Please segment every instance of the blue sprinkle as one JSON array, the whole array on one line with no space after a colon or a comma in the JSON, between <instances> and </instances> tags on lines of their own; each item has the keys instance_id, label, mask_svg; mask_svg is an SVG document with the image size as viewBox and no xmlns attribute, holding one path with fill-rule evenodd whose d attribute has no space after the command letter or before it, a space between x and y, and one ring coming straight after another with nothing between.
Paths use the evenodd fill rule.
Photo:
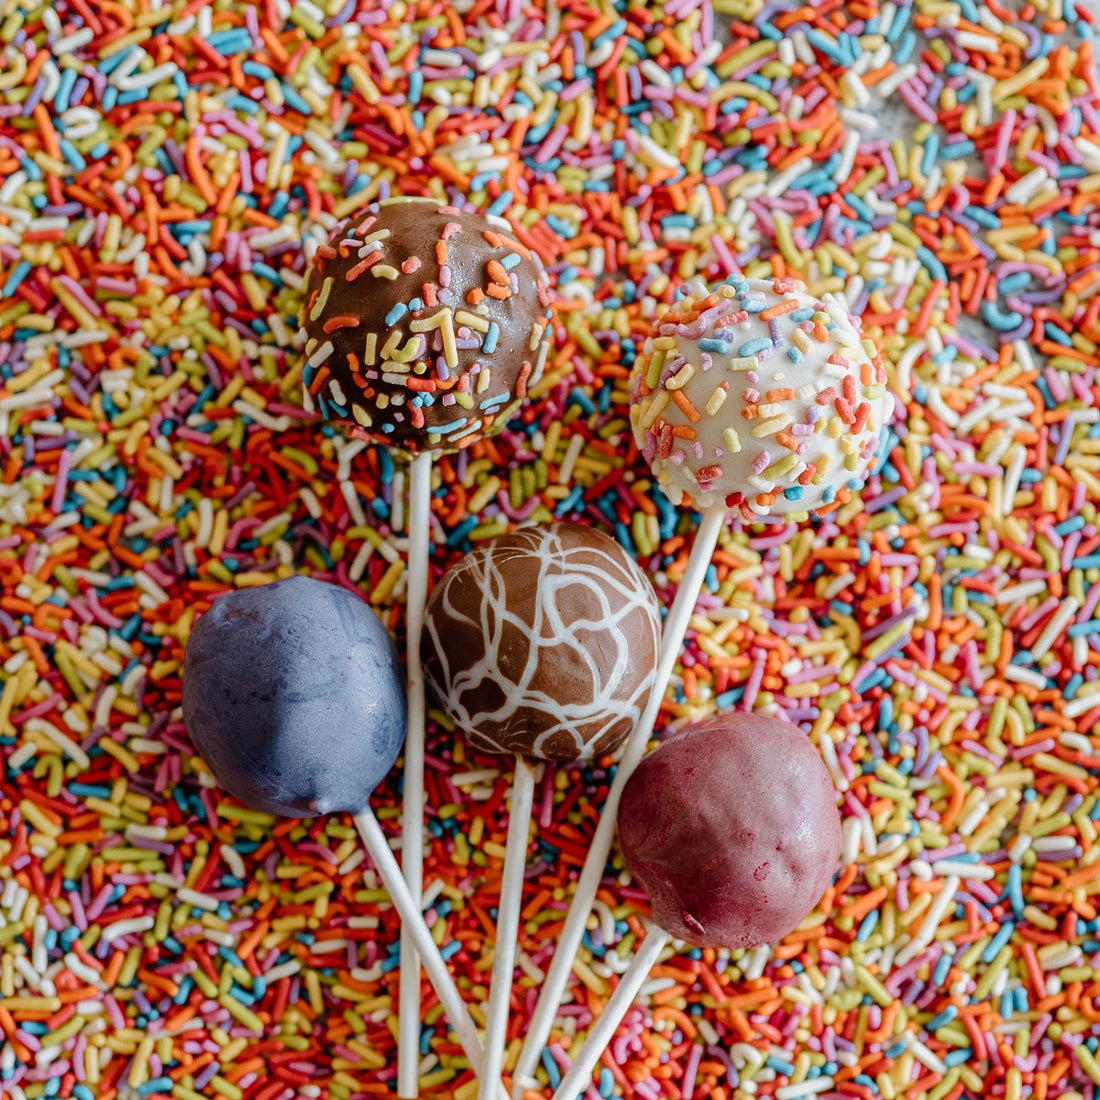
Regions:
<instances>
[{"instance_id":1,"label":"blue sprinkle","mask_svg":"<svg viewBox=\"0 0 1100 1100\"><path fill-rule=\"evenodd\" d=\"M300 114L308 115L312 115L313 111L309 104L302 97L294 87L283 80L280 85L287 105Z\"/></svg>"},{"instance_id":2,"label":"blue sprinkle","mask_svg":"<svg viewBox=\"0 0 1100 1100\"><path fill-rule=\"evenodd\" d=\"M879 916L878 909L871 911L863 920L857 933L857 940L860 942L866 942L872 934L878 922Z\"/></svg>"},{"instance_id":3,"label":"blue sprinkle","mask_svg":"<svg viewBox=\"0 0 1100 1100\"><path fill-rule=\"evenodd\" d=\"M958 1014L957 1006L950 1005L932 1019L925 1025L928 1032L933 1032L955 1019Z\"/></svg>"},{"instance_id":4,"label":"blue sprinkle","mask_svg":"<svg viewBox=\"0 0 1100 1100\"><path fill-rule=\"evenodd\" d=\"M759 337L742 344L738 349L738 355L742 357L750 357L757 354L762 351L771 349L773 345L771 339L767 337Z\"/></svg>"},{"instance_id":5,"label":"blue sprinkle","mask_svg":"<svg viewBox=\"0 0 1100 1100\"><path fill-rule=\"evenodd\" d=\"M97 66L99 72L105 75L109 75L123 63L133 50L135 46L129 46L123 50L100 62Z\"/></svg>"},{"instance_id":6,"label":"blue sprinkle","mask_svg":"<svg viewBox=\"0 0 1100 1100\"><path fill-rule=\"evenodd\" d=\"M467 418L463 417L446 425L433 426L433 431L444 435L451 434L459 430L467 424Z\"/></svg>"},{"instance_id":7,"label":"blue sprinkle","mask_svg":"<svg viewBox=\"0 0 1100 1100\"><path fill-rule=\"evenodd\" d=\"M981 310L982 316L986 323L999 332L1009 332L1019 327L1024 322L1024 318L1019 314L1013 311L1003 311L996 302L982 301Z\"/></svg>"},{"instance_id":8,"label":"blue sprinkle","mask_svg":"<svg viewBox=\"0 0 1100 1100\"><path fill-rule=\"evenodd\" d=\"M561 1077L557 1065L548 1049L544 1049L541 1056L541 1060L549 1078L550 1087L556 1091L561 1082Z\"/></svg>"},{"instance_id":9,"label":"blue sprinkle","mask_svg":"<svg viewBox=\"0 0 1100 1100\"><path fill-rule=\"evenodd\" d=\"M699 349L706 352L712 352L720 354L728 354L732 348L731 344L723 340L715 338L707 337L699 340Z\"/></svg>"},{"instance_id":10,"label":"blue sprinkle","mask_svg":"<svg viewBox=\"0 0 1100 1100\"><path fill-rule=\"evenodd\" d=\"M514 197L511 191L506 190L488 207L487 213L491 215L501 216L506 212L511 205Z\"/></svg>"},{"instance_id":11,"label":"blue sprinkle","mask_svg":"<svg viewBox=\"0 0 1100 1100\"><path fill-rule=\"evenodd\" d=\"M589 397L580 389L576 387L570 391L568 402L579 405L587 415L593 415L596 411L596 407Z\"/></svg>"},{"instance_id":12,"label":"blue sprinkle","mask_svg":"<svg viewBox=\"0 0 1100 1100\"><path fill-rule=\"evenodd\" d=\"M894 51L894 61L896 65L902 65L907 61L918 44L917 35L912 31L906 32L901 41Z\"/></svg>"},{"instance_id":13,"label":"blue sprinkle","mask_svg":"<svg viewBox=\"0 0 1100 1100\"><path fill-rule=\"evenodd\" d=\"M26 277L32 271L32 265L27 261L21 260L13 269L4 285L3 290L0 294L3 297L10 297Z\"/></svg>"},{"instance_id":14,"label":"blue sprinkle","mask_svg":"<svg viewBox=\"0 0 1100 1100\"><path fill-rule=\"evenodd\" d=\"M139 1095L144 1096L159 1092L170 1093L176 1084L173 1079L167 1076L163 1076L149 1080L137 1087L136 1091Z\"/></svg>"},{"instance_id":15,"label":"blue sprinkle","mask_svg":"<svg viewBox=\"0 0 1100 1100\"><path fill-rule=\"evenodd\" d=\"M499 325L495 322L490 322L489 327L484 337L482 344L482 350L487 354L492 354L497 349L500 332Z\"/></svg>"},{"instance_id":16,"label":"blue sprinkle","mask_svg":"<svg viewBox=\"0 0 1100 1100\"><path fill-rule=\"evenodd\" d=\"M926 246L921 246L916 249L917 257L925 268L938 280L945 283L949 282L948 274L940 260Z\"/></svg>"},{"instance_id":17,"label":"blue sprinkle","mask_svg":"<svg viewBox=\"0 0 1100 1100\"><path fill-rule=\"evenodd\" d=\"M1094 619L1082 623L1074 624L1069 627L1067 631L1068 636L1073 637L1100 634L1100 620ZM1080 684L1081 678L1079 674L1074 676L1074 680L1078 682L1072 693L1068 683L1064 693L1066 699L1072 698Z\"/></svg>"}]
</instances>

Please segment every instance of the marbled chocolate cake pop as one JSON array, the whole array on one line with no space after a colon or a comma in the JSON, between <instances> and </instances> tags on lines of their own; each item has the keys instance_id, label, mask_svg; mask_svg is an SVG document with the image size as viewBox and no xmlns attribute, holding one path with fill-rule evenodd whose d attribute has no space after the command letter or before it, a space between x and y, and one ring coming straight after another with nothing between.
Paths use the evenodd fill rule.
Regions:
<instances>
[{"instance_id":1,"label":"marbled chocolate cake pop","mask_svg":"<svg viewBox=\"0 0 1100 1100\"><path fill-rule=\"evenodd\" d=\"M653 682L660 636L660 614L653 588L640 568L613 539L589 527L565 522L518 530L483 542L446 573L429 599L422 650L427 678L450 715L477 749L561 761L586 759L614 750L638 720Z\"/></svg>"}]
</instances>

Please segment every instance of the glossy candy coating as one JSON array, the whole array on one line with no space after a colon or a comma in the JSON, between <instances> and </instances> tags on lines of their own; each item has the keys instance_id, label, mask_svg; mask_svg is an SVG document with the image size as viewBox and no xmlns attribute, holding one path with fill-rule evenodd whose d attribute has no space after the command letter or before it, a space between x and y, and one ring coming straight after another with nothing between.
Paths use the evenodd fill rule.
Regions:
<instances>
[{"instance_id":1,"label":"glossy candy coating","mask_svg":"<svg viewBox=\"0 0 1100 1100\"><path fill-rule=\"evenodd\" d=\"M358 436L411 452L457 450L500 430L541 375L548 345L550 296L540 259L516 238L509 223L500 217L466 213L432 200L396 197L372 205L343 226L315 254L303 316L307 359L303 374L305 403Z\"/></svg>"},{"instance_id":2,"label":"glossy candy coating","mask_svg":"<svg viewBox=\"0 0 1100 1100\"><path fill-rule=\"evenodd\" d=\"M661 619L652 584L615 540L590 527L563 522L523 529L482 542L445 574L429 599L422 648L427 679L450 715L474 746L485 751L561 761L587 759L615 749L639 720L655 678Z\"/></svg>"},{"instance_id":3,"label":"glossy candy coating","mask_svg":"<svg viewBox=\"0 0 1100 1100\"><path fill-rule=\"evenodd\" d=\"M624 788L617 821L622 854L630 870L651 897L656 923L676 937L697 945L742 948L776 942L800 924L820 898L832 878L840 852L841 834L834 784L811 742L797 727L781 720L754 714L732 713L711 717L667 739L641 761Z\"/></svg>"}]
</instances>

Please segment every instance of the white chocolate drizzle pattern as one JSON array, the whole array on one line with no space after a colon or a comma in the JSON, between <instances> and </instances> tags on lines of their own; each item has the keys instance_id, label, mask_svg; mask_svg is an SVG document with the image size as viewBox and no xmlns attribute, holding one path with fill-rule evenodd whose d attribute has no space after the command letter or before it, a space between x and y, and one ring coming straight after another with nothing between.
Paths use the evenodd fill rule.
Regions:
<instances>
[{"instance_id":1,"label":"white chocolate drizzle pattern","mask_svg":"<svg viewBox=\"0 0 1100 1100\"><path fill-rule=\"evenodd\" d=\"M588 759L615 749L639 720L655 676L660 634L660 610L650 582L615 540L588 527L556 523L520 530L482 543L444 575L428 602L423 648L427 679L450 716L478 750L562 761Z\"/></svg>"}]
</instances>

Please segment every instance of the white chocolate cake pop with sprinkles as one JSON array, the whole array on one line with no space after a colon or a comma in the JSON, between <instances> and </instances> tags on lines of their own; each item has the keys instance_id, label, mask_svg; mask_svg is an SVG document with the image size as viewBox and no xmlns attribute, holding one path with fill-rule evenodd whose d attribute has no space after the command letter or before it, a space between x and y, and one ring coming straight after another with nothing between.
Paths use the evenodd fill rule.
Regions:
<instances>
[{"instance_id":1,"label":"white chocolate cake pop with sprinkles","mask_svg":"<svg viewBox=\"0 0 1100 1100\"><path fill-rule=\"evenodd\" d=\"M881 431L894 408L881 358L871 341L862 338L852 318L834 298L816 299L794 280L756 281L733 276L708 293L690 294L675 304L658 322L634 371L631 416L634 436L665 494L677 505L687 500L700 510L723 504L750 517L771 514L799 515L834 508L860 488L880 445Z\"/></svg>"}]
</instances>

